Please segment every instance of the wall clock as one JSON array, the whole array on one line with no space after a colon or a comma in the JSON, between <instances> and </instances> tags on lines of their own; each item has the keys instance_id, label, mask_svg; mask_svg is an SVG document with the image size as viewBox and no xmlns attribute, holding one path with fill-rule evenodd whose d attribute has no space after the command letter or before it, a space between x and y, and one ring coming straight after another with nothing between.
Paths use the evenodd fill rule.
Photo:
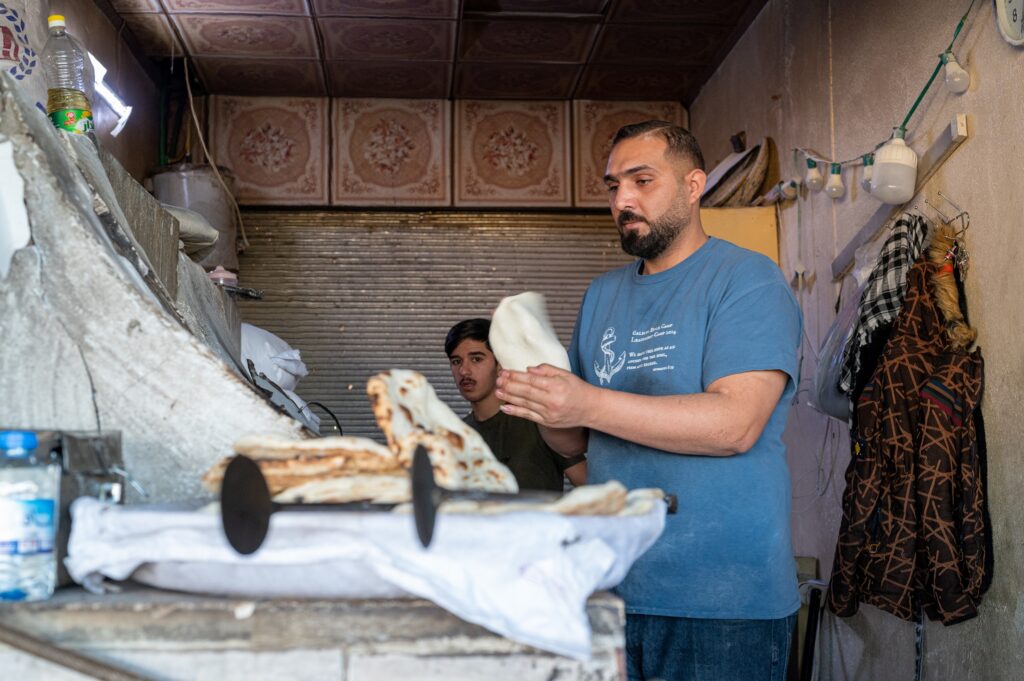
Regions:
<instances>
[{"instance_id":1,"label":"wall clock","mask_svg":"<svg viewBox=\"0 0 1024 681\"><path fill-rule=\"evenodd\" d=\"M996 11L996 18L1000 32L1006 41L1013 45L1018 46L1024 45L1024 0L994 0Z\"/></svg>"}]
</instances>

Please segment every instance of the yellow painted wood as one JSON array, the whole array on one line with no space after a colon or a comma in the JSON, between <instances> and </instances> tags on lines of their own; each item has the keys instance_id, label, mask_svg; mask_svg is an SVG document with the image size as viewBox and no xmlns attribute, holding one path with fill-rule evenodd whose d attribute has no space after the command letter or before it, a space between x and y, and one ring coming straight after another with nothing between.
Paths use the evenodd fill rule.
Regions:
<instances>
[{"instance_id":1,"label":"yellow painted wood","mask_svg":"<svg viewBox=\"0 0 1024 681\"><path fill-rule=\"evenodd\" d=\"M747 208L701 208L701 221L707 234L763 254L779 264L779 241L777 217L775 206Z\"/></svg>"}]
</instances>

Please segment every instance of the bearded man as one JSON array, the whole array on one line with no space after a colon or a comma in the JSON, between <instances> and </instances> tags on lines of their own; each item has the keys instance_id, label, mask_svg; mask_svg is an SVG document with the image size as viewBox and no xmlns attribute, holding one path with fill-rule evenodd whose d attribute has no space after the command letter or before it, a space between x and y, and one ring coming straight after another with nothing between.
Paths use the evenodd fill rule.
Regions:
<instances>
[{"instance_id":1,"label":"bearded man","mask_svg":"<svg viewBox=\"0 0 1024 681\"><path fill-rule=\"evenodd\" d=\"M660 487L679 496L679 514L668 516L663 536L636 564L617 590L627 606L627 669L630 679L730 679L748 681L785 680L792 631L799 604L790 530L790 480L781 436L798 380L799 308L778 267L767 258L705 234L698 205L706 182L703 158L696 140L687 130L660 120L625 126L615 136L604 178L623 250L639 260L595 279L584 296L569 351L572 373L545 364L522 372L501 371L496 392L505 413L536 421L545 440L558 452L588 451L589 482L617 479L629 487Z\"/></svg>"}]
</instances>

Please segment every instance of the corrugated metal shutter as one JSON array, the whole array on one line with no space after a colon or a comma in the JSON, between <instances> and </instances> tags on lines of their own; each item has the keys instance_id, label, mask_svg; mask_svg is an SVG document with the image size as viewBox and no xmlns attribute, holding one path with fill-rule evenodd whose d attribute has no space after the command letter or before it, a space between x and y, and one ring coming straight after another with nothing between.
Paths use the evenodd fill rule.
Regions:
<instances>
[{"instance_id":1,"label":"corrugated metal shutter","mask_svg":"<svg viewBox=\"0 0 1024 681\"><path fill-rule=\"evenodd\" d=\"M469 409L455 389L443 349L444 336L453 324L468 317L488 317L502 297L530 290L546 294L550 315L562 342L568 346L581 296L592 278L630 260L621 249L610 215L518 213L514 214L447 212L251 212L243 214L251 246L240 260L242 285L264 290L264 300L241 302L243 320L271 331L299 349L311 373L299 382L297 393L306 400L323 402L337 415L346 434L381 438L364 391L368 377L388 368L409 368L425 373L439 396L461 416ZM319 410L325 436L330 419Z\"/></svg>"}]
</instances>

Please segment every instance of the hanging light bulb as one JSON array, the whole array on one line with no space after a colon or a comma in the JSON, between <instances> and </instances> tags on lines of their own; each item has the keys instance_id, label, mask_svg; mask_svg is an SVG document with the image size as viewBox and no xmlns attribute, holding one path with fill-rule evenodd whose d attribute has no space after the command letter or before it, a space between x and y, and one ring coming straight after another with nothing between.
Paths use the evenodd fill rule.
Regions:
<instances>
[{"instance_id":1,"label":"hanging light bulb","mask_svg":"<svg viewBox=\"0 0 1024 681\"><path fill-rule=\"evenodd\" d=\"M950 50L941 55L941 60L945 64L944 71L944 77L945 83L948 89L955 94L962 94L967 91L970 85L970 75L958 62L957 58Z\"/></svg>"},{"instance_id":2,"label":"hanging light bulb","mask_svg":"<svg viewBox=\"0 0 1024 681\"><path fill-rule=\"evenodd\" d=\"M784 198L788 200L791 200L796 198L798 194L799 183L799 179L794 178L781 182L781 193Z\"/></svg>"},{"instance_id":3,"label":"hanging light bulb","mask_svg":"<svg viewBox=\"0 0 1024 681\"><path fill-rule=\"evenodd\" d=\"M830 167L830 172L828 180L825 186L825 193L834 200L841 198L845 192L845 188L842 182L841 171L841 163L832 163Z\"/></svg>"},{"instance_id":4,"label":"hanging light bulb","mask_svg":"<svg viewBox=\"0 0 1024 681\"><path fill-rule=\"evenodd\" d=\"M909 201L915 192L918 158L914 150L907 146L904 140L905 130L896 128L891 139L874 153L875 159L873 175L871 181L871 194L883 203L897 205Z\"/></svg>"},{"instance_id":5,"label":"hanging light bulb","mask_svg":"<svg viewBox=\"0 0 1024 681\"><path fill-rule=\"evenodd\" d=\"M818 191L822 189L824 185L824 179L818 168L817 163L814 159L808 158L806 162L807 164L807 170L805 178L805 183L808 188L813 191Z\"/></svg>"},{"instance_id":6,"label":"hanging light bulb","mask_svg":"<svg viewBox=\"0 0 1024 681\"><path fill-rule=\"evenodd\" d=\"M862 157L862 161L864 168L861 183L862 188L866 191L871 192L871 182L874 166L874 154L866 154Z\"/></svg>"}]
</instances>

